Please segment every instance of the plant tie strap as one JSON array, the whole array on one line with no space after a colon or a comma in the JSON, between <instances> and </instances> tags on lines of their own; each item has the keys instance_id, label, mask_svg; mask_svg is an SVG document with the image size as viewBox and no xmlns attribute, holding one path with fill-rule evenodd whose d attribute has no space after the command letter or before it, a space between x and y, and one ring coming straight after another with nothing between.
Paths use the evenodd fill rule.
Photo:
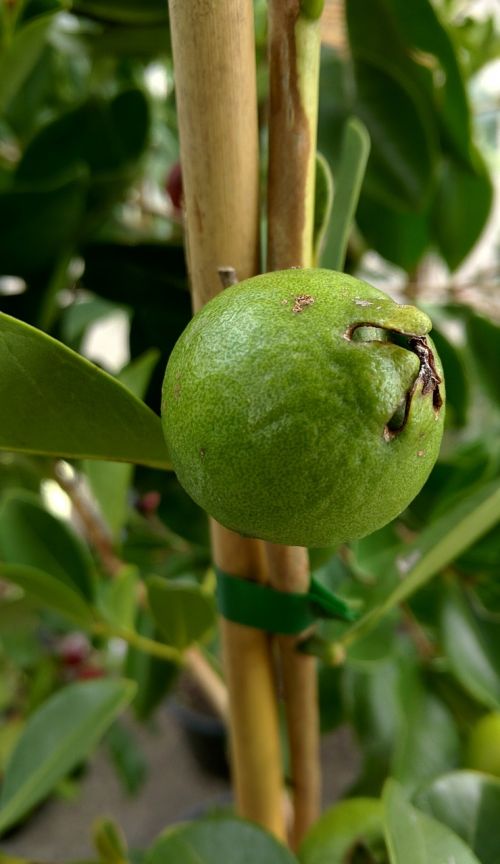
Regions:
<instances>
[{"instance_id":1,"label":"plant tie strap","mask_svg":"<svg viewBox=\"0 0 500 864\"><path fill-rule=\"evenodd\" d=\"M268 585L235 577L215 567L217 579L217 604L220 614L228 620L270 633L285 635L296 635L310 628L319 618L334 619L351 622L358 616L347 603L329 590L312 576L308 593L290 593L277 590Z\"/></svg>"}]
</instances>

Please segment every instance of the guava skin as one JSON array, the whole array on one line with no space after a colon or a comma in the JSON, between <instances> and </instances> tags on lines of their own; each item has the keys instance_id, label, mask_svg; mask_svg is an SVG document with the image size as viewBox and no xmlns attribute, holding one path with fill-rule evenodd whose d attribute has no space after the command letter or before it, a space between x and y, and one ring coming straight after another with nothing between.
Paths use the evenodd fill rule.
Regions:
<instances>
[{"instance_id":1,"label":"guava skin","mask_svg":"<svg viewBox=\"0 0 500 864\"><path fill-rule=\"evenodd\" d=\"M163 386L162 420L168 451L180 482L193 499L223 525L241 534L285 545L329 546L364 536L385 525L405 509L424 484L438 456L444 421L442 368L428 333L432 325L427 315L413 307L399 305L379 290L346 274L319 269L280 271L249 279L225 290L197 313L179 339L169 359ZM414 350L386 340L388 332L417 337ZM404 405L395 429L390 421ZM430 358L430 366L415 350ZM371 332L367 327L385 328Z\"/></svg>"}]
</instances>

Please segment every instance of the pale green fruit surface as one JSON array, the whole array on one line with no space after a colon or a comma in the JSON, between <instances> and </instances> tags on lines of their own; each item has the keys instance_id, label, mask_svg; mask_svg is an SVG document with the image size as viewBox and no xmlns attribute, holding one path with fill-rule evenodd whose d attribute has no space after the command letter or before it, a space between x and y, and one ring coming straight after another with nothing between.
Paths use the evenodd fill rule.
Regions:
<instances>
[{"instance_id":1,"label":"pale green fruit surface","mask_svg":"<svg viewBox=\"0 0 500 864\"><path fill-rule=\"evenodd\" d=\"M430 367L412 350L386 340L399 333L418 337L419 351L432 359L433 374L442 379L441 365L427 334L432 325L427 315L413 307L399 305L378 290L347 275L319 269L279 271L250 279L224 291L197 313L177 342L168 363L163 387L162 418L168 450L178 478L191 497L224 526L248 536L290 545L327 546L363 536L385 525L407 506L422 487L438 455L444 421L443 386L432 378ZM401 426L406 403L408 412L401 428L391 431L387 426Z\"/></svg>"}]
</instances>

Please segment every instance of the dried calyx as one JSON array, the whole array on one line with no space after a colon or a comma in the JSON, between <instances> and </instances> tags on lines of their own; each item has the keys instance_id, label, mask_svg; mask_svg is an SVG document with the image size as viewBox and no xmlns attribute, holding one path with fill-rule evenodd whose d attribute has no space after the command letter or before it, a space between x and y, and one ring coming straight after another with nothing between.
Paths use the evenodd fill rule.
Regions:
<instances>
[{"instance_id":1,"label":"dried calyx","mask_svg":"<svg viewBox=\"0 0 500 864\"><path fill-rule=\"evenodd\" d=\"M367 342L388 342L415 353L420 362L419 372L405 396L384 428L384 436L385 440L391 440L403 430L407 421L413 396L419 382L423 382L421 392L423 396L431 394L434 411L438 412L444 403L438 386L443 382L437 371L433 353L425 336L406 334L401 331L382 327L378 324L367 322L362 322L351 326L345 335L348 340Z\"/></svg>"}]
</instances>

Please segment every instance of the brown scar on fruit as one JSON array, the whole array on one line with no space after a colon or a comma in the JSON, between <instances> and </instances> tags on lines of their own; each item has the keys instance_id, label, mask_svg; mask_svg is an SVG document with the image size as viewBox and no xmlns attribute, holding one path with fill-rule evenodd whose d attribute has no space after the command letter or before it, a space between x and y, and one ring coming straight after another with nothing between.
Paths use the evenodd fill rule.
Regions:
<instances>
[{"instance_id":1,"label":"brown scar on fruit","mask_svg":"<svg viewBox=\"0 0 500 864\"><path fill-rule=\"evenodd\" d=\"M384 427L383 437L387 441L393 440L405 428L408 418L412 399L417 387L418 382L422 382L422 396L432 394L433 408L437 418L443 402L439 388L442 380L437 371L435 363L434 355L425 336L412 335L392 328L382 328L380 324L368 322L357 322L349 327L344 334L344 338L351 342L354 332L361 327L373 327L386 330L386 332L405 336L408 340L408 349L416 354L420 362L419 372L405 397L404 412L402 412L403 402L398 405L392 417ZM421 450L418 455L424 455Z\"/></svg>"},{"instance_id":2,"label":"brown scar on fruit","mask_svg":"<svg viewBox=\"0 0 500 864\"><path fill-rule=\"evenodd\" d=\"M294 304L292 308L293 313L301 313L305 307L312 305L315 301L313 297L307 294L298 295L295 299Z\"/></svg>"}]
</instances>

